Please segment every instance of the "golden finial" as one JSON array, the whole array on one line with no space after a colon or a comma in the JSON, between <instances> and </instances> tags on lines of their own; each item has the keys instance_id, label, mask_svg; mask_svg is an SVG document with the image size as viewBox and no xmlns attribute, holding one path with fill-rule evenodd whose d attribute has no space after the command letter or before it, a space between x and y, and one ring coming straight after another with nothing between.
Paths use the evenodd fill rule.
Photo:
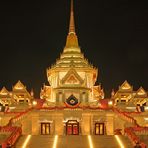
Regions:
<instances>
[{"instance_id":1,"label":"golden finial","mask_svg":"<svg viewBox=\"0 0 148 148\"><path fill-rule=\"evenodd\" d=\"M74 5L73 0L71 0L71 4L70 17L69 31L66 42L66 47L64 50L64 52L66 52L70 50L68 49L67 48L72 47L76 47L77 48L76 51L79 52L80 52L80 49L77 47L79 47L78 43L78 39L76 34L75 31L74 15Z\"/></svg>"},{"instance_id":2,"label":"golden finial","mask_svg":"<svg viewBox=\"0 0 148 148\"><path fill-rule=\"evenodd\" d=\"M70 22L69 31L69 35L71 33L75 33L75 29L74 16L74 7L73 0L71 0L71 5L70 18Z\"/></svg>"}]
</instances>

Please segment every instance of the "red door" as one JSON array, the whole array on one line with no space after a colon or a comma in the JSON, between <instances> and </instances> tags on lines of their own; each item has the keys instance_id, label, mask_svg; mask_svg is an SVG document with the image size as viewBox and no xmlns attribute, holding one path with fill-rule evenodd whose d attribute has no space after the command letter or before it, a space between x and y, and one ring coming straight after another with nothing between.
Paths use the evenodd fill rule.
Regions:
<instances>
[{"instance_id":1,"label":"red door","mask_svg":"<svg viewBox=\"0 0 148 148\"><path fill-rule=\"evenodd\" d=\"M70 124L68 125L67 126L67 135L72 135L72 125Z\"/></svg>"},{"instance_id":2,"label":"red door","mask_svg":"<svg viewBox=\"0 0 148 148\"><path fill-rule=\"evenodd\" d=\"M79 128L78 124L73 124L73 135L78 135L79 133Z\"/></svg>"},{"instance_id":3,"label":"red door","mask_svg":"<svg viewBox=\"0 0 148 148\"><path fill-rule=\"evenodd\" d=\"M68 120L66 124L66 134L69 135L78 135L79 133L79 122L78 122L75 120Z\"/></svg>"}]
</instances>

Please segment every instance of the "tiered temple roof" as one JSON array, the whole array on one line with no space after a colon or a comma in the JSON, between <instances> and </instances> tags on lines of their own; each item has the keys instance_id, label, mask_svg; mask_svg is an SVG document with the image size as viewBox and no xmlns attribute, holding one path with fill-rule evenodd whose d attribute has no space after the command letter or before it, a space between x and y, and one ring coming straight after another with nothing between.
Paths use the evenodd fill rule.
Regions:
<instances>
[{"instance_id":1,"label":"tiered temple roof","mask_svg":"<svg viewBox=\"0 0 148 148\"><path fill-rule=\"evenodd\" d=\"M73 5L73 0L71 3L70 23L69 28L69 32L67 36L66 44L62 54L61 53L60 59L57 59L56 64L51 67L54 68L58 68L56 67L67 68L71 67L80 68L91 68L92 70L93 66L90 64L89 64L88 60L84 58L84 56L81 52L81 50L79 46L78 40L75 30L74 16Z\"/></svg>"}]
</instances>

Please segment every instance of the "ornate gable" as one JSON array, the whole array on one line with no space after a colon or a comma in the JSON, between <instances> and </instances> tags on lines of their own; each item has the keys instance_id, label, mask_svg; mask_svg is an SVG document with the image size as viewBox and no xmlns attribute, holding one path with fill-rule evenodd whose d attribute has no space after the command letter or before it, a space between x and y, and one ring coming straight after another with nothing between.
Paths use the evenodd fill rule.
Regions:
<instances>
[{"instance_id":1,"label":"ornate gable","mask_svg":"<svg viewBox=\"0 0 148 148\"><path fill-rule=\"evenodd\" d=\"M9 92L4 86L0 92L0 95L9 95Z\"/></svg>"},{"instance_id":2,"label":"ornate gable","mask_svg":"<svg viewBox=\"0 0 148 148\"><path fill-rule=\"evenodd\" d=\"M147 96L147 94L145 90L141 87L137 90L136 95L137 97L137 95L140 96Z\"/></svg>"},{"instance_id":3,"label":"ornate gable","mask_svg":"<svg viewBox=\"0 0 148 148\"><path fill-rule=\"evenodd\" d=\"M119 88L119 90L124 91L132 91L133 88L132 87L127 81L128 80L124 81L124 82Z\"/></svg>"},{"instance_id":4,"label":"ornate gable","mask_svg":"<svg viewBox=\"0 0 148 148\"><path fill-rule=\"evenodd\" d=\"M23 83L19 80L15 85L13 88L13 90L25 90L27 88L22 84Z\"/></svg>"},{"instance_id":5,"label":"ornate gable","mask_svg":"<svg viewBox=\"0 0 148 148\"><path fill-rule=\"evenodd\" d=\"M61 84L69 85L74 84L79 85L83 83L84 82L77 72L75 71L77 70L71 69L71 71L70 69L61 81Z\"/></svg>"}]
</instances>

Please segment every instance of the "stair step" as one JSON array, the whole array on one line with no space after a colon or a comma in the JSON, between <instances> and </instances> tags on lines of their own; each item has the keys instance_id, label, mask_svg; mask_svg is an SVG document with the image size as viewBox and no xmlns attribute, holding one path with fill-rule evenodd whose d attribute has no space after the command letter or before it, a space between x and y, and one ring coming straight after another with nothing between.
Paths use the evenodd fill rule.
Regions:
<instances>
[{"instance_id":1,"label":"stair step","mask_svg":"<svg viewBox=\"0 0 148 148\"><path fill-rule=\"evenodd\" d=\"M74 135L70 135L72 136L58 136L57 148L88 148L90 147L89 143L88 136ZM98 147L101 148L118 148L120 147L116 140L115 136L110 136L104 135L98 136L100 135L92 135L91 138L92 142L94 146L94 148ZM33 135L28 143L26 148L31 148L33 147L38 148L42 147L47 148L52 147L55 139L55 136L39 135ZM124 136L119 136L119 137L123 143L125 147L132 147L132 146L128 138ZM24 142L27 137L28 136L21 136L21 137L16 144L16 148L18 148L22 147Z\"/></svg>"}]
</instances>

